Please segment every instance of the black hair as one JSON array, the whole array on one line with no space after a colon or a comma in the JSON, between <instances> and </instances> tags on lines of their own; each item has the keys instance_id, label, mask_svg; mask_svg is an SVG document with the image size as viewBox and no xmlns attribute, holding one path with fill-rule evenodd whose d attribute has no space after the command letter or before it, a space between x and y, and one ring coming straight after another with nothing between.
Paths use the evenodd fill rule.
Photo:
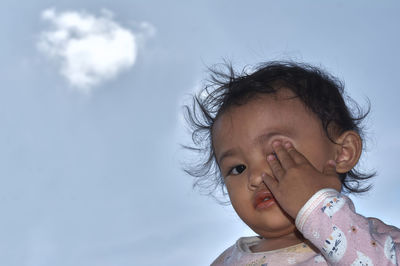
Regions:
<instances>
[{"instance_id":1,"label":"black hair","mask_svg":"<svg viewBox=\"0 0 400 266\"><path fill-rule=\"evenodd\" d=\"M249 72L247 67L240 73L235 72L230 62L223 64L225 70L215 67L209 68L210 76L204 88L194 96L191 104L184 106L185 117L191 129L191 135L194 146L183 146L186 148L200 154L199 161L185 166L184 170L195 178L194 187L198 187L207 194L214 196L217 188L221 188L224 195L226 194L223 178L215 157L212 140L212 130L214 123L219 116L230 107L245 104L251 99L260 94L272 94L284 87L290 89L311 111L317 115L328 138L333 142L331 125L334 125L335 133L339 135L344 132L350 130L357 132L364 142L364 131L361 123L370 111L370 105L368 101L368 108L365 113L358 104L345 94L343 82L319 68L308 64L284 61L273 61L261 64ZM348 172L339 175L342 185L343 192L360 194L369 190L372 185L365 185L364 181L374 176L376 173L364 173L354 168Z\"/></svg>"}]
</instances>

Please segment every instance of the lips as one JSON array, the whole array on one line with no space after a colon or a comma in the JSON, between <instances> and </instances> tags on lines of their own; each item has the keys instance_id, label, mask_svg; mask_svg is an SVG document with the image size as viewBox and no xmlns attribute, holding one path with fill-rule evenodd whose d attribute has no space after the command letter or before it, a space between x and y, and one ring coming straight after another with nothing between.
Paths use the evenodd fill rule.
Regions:
<instances>
[{"instance_id":1,"label":"lips","mask_svg":"<svg viewBox=\"0 0 400 266\"><path fill-rule=\"evenodd\" d=\"M271 192L270 192L266 190L263 190L256 193L255 196L253 203L254 208L258 210L260 210L268 208L272 205L275 204L275 200Z\"/></svg>"}]
</instances>

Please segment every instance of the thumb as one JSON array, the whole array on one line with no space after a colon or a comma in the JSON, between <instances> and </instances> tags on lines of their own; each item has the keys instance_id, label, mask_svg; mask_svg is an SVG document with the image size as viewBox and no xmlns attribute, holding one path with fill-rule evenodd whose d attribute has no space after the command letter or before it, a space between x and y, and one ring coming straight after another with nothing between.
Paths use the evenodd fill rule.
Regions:
<instances>
[{"instance_id":1,"label":"thumb","mask_svg":"<svg viewBox=\"0 0 400 266\"><path fill-rule=\"evenodd\" d=\"M333 160L329 160L326 164L323 170L323 173L326 175L333 176L337 176L336 167L336 162Z\"/></svg>"},{"instance_id":2,"label":"thumb","mask_svg":"<svg viewBox=\"0 0 400 266\"><path fill-rule=\"evenodd\" d=\"M268 188L271 192L273 195L275 191L276 188L277 190L278 183L275 177L269 175L265 173L264 172L261 176L264 183Z\"/></svg>"}]
</instances>

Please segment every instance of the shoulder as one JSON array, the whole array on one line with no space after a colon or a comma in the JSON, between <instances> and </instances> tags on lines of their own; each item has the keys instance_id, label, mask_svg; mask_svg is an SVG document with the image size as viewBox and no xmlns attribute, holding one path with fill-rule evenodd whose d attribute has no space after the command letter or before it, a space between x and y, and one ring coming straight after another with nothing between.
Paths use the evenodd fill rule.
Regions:
<instances>
[{"instance_id":1,"label":"shoulder","mask_svg":"<svg viewBox=\"0 0 400 266\"><path fill-rule=\"evenodd\" d=\"M259 237L242 237L237 240L236 243L229 247L218 256L211 265L213 266L226 265L230 265L234 264L238 262L252 254L249 248L252 245L256 242L259 241Z\"/></svg>"},{"instance_id":2,"label":"shoulder","mask_svg":"<svg viewBox=\"0 0 400 266\"><path fill-rule=\"evenodd\" d=\"M237 252L235 249L236 249L236 242L235 244L231 246L221 253L214 261L211 265L212 266L224 265L228 265L228 261L229 261L233 254Z\"/></svg>"},{"instance_id":3,"label":"shoulder","mask_svg":"<svg viewBox=\"0 0 400 266\"><path fill-rule=\"evenodd\" d=\"M388 234L391 236L396 243L400 242L400 229L394 226L386 224L384 222L377 218L373 217L368 217L367 220L368 218L369 227L372 232L370 233Z\"/></svg>"}]
</instances>

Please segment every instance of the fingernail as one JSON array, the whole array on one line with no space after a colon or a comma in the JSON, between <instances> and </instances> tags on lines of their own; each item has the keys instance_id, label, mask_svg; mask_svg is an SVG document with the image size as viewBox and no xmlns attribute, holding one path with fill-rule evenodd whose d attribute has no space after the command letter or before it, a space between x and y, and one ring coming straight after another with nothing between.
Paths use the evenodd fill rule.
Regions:
<instances>
[{"instance_id":1,"label":"fingernail","mask_svg":"<svg viewBox=\"0 0 400 266\"><path fill-rule=\"evenodd\" d=\"M275 141L271 144L275 147L277 147L281 145L281 142L279 141Z\"/></svg>"},{"instance_id":2,"label":"fingernail","mask_svg":"<svg viewBox=\"0 0 400 266\"><path fill-rule=\"evenodd\" d=\"M266 173L262 173L261 176L263 179L268 176L267 175Z\"/></svg>"},{"instance_id":3,"label":"fingernail","mask_svg":"<svg viewBox=\"0 0 400 266\"><path fill-rule=\"evenodd\" d=\"M289 142L287 142L283 145L287 148L293 147L291 146L293 145Z\"/></svg>"},{"instance_id":4,"label":"fingernail","mask_svg":"<svg viewBox=\"0 0 400 266\"><path fill-rule=\"evenodd\" d=\"M275 156L271 154L267 156L267 160L269 161L273 161L275 158Z\"/></svg>"}]
</instances>

